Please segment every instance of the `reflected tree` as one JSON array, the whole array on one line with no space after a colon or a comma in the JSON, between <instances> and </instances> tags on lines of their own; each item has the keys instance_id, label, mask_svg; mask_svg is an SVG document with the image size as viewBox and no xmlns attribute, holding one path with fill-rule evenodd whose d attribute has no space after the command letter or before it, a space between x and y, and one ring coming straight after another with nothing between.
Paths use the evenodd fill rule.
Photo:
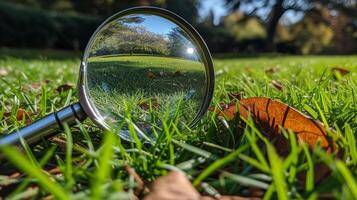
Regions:
<instances>
[{"instance_id":1,"label":"reflected tree","mask_svg":"<svg viewBox=\"0 0 357 200\"><path fill-rule=\"evenodd\" d=\"M148 31L145 27L139 25L144 19L140 17L135 17L124 18L119 21L115 21L111 23L98 34L96 40L93 45L91 54L96 56L100 55L117 54L140 54L163 55L168 55L169 52L164 35L159 34Z\"/></svg>"},{"instance_id":2,"label":"reflected tree","mask_svg":"<svg viewBox=\"0 0 357 200\"><path fill-rule=\"evenodd\" d=\"M188 47L191 47L191 42L187 40L184 34L183 30L178 27L174 28L169 32L168 37L169 41L168 42L168 48L171 56L178 57L184 56L184 53Z\"/></svg>"}]
</instances>

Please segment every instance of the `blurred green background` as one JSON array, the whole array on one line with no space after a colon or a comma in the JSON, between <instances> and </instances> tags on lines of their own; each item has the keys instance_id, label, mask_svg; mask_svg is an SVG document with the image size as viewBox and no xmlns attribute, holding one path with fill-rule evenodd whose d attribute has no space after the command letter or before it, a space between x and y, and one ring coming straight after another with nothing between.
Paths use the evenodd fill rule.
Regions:
<instances>
[{"instance_id":1,"label":"blurred green background","mask_svg":"<svg viewBox=\"0 0 357 200\"><path fill-rule=\"evenodd\" d=\"M211 51L215 53L252 54L267 52L276 52L290 54L357 54L357 5L356 0L214 0L49 0L0 0L0 45L1 49L14 48L33 48L71 50L78 51L83 50L89 38L98 25L107 17L123 9L135 6L144 5L163 7L180 15L196 27L207 43Z\"/></svg>"}]
</instances>

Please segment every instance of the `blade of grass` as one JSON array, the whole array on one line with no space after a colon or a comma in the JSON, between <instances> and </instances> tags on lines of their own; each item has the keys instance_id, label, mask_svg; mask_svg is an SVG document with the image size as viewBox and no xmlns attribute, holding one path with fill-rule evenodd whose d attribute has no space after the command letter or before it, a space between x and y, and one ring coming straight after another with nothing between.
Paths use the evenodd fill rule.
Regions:
<instances>
[{"instance_id":1,"label":"blade of grass","mask_svg":"<svg viewBox=\"0 0 357 200\"><path fill-rule=\"evenodd\" d=\"M174 139L172 139L172 143L176 144L178 146L191 152L201 156L205 158L212 159L214 160L218 158L219 157L207 151L191 145L186 143L181 142Z\"/></svg>"},{"instance_id":2,"label":"blade of grass","mask_svg":"<svg viewBox=\"0 0 357 200\"><path fill-rule=\"evenodd\" d=\"M101 150L99 160L99 166L96 171L94 177L95 178L92 183L91 192L92 199L98 200L103 198L101 188L102 190L102 185L106 182L110 175L112 170L110 162L113 156L114 151L113 146L115 143L116 138L115 138L114 134L110 132L106 132L102 146L103 147Z\"/></svg>"},{"instance_id":3,"label":"blade of grass","mask_svg":"<svg viewBox=\"0 0 357 200\"><path fill-rule=\"evenodd\" d=\"M266 183L261 181L256 180L252 178L239 175L230 173L228 172L223 172L221 176L229 178L239 183L244 186L253 187L264 189L268 189L269 185L269 184Z\"/></svg>"},{"instance_id":4,"label":"blade of grass","mask_svg":"<svg viewBox=\"0 0 357 200\"><path fill-rule=\"evenodd\" d=\"M314 190L314 166L311 155L310 154L308 147L306 144L302 144L302 147L305 154L308 165L308 169L306 175L306 179L305 188L306 192L310 193L311 192Z\"/></svg>"},{"instance_id":5,"label":"blade of grass","mask_svg":"<svg viewBox=\"0 0 357 200\"><path fill-rule=\"evenodd\" d=\"M193 181L193 185L197 187L201 182L203 180L216 170L226 165L236 159L239 154L240 154L249 147L249 145L245 145L240 147L223 158L219 159L215 161L201 172L199 176Z\"/></svg>"},{"instance_id":6,"label":"blade of grass","mask_svg":"<svg viewBox=\"0 0 357 200\"><path fill-rule=\"evenodd\" d=\"M73 186L75 182L73 178L73 171L72 160L73 142L72 134L70 129L67 123L64 123L63 125L64 131L66 134L66 165L65 170L66 184L66 188L69 189Z\"/></svg>"},{"instance_id":7,"label":"blade of grass","mask_svg":"<svg viewBox=\"0 0 357 200\"><path fill-rule=\"evenodd\" d=\"M345 124L345 134L347 139L348 145L349 153L351 156L352 163L357 164L357 150L355 137L352 130L351 126L349 124Z\"/></svg>"},{"instance_id":8,"label":"blade of grass","mask_svg":"<svg viewBox=\"0 0 357 200\"><path fill-rule=\"evenodd\" d=\"M287 186L284 178L284 174L282 162L273 146L269 143L266 143L269 161L271 166L271 171L275 188L279 199L284 200L288 200Z\"/></svg>"},{"instance_id":9,"label":"blade of grass","mask_svg":"<svg viewBox=\"0 0 357 200\"><path fill-rule=\"evenodd\" d=\"M42 171L38 166L32 164L24 155L19 152L19 150L14 147L6 146L8 147L3 147L2 146L1 151L6 158L10 161L18 168L26 173L31 177L33 177L37 179L39 184L41 185L44 190L46 190L55 196L56 198L65 200L66 199L71 199L66 191L62 189L61 185L53 181L44 173Z\"/></svg>"},{"instance_id":10,"label":"blade of grass","mask_svg":"<svg viewBox=\"0 0 357 200\"><path fill-rule=\"evenodd\" d=\"M337 160L336 163L336 167L339 172L342 176L346 182L345 182L348 187L354 198L355 199L357 199L357 183L352 173L351 172L343 162L339 160Z\"/></svg>"}]
</instances>

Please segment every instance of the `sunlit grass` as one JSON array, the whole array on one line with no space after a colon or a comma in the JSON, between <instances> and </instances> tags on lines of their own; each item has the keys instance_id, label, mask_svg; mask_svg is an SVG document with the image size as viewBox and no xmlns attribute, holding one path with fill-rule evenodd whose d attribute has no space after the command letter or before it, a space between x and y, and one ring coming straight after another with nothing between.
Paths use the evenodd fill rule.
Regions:
<instances>
[{"instance_id":1,"label":"sunlit grass","mask_svg":"<svg viewBox=\"0 0 357 200\"><path fill-rule=\"evenodd\" d=\"M299 145L294 133L285 133L292 152L284 158L278 157L276 149L256 128L252 120L244 121L238 118L225 124L212 113L208 113L197 126L185 132L176 129L178 121L170 122L163 116L162 127L155 129L156 143L146 143L137 139L130 145L111 132L105 133L94 126L92 122L87 121L64 131L53 141L44 141L39 145L28 149L23 155L12 148L2 149L2 155L7 157L1 161L0 192L3 196L10 196L14 198L37 198L51 196L58 198L86 198L90 196L99 199L118 198L130 198L134 193L136 186L134 179L124 171L124 166L128 165L134 168L141 177L149 182L173 169L184 171L201 193L212 194L208 187L213 187L218 193L245 196L252 196L252 190L263 192L263 196L268 199L305 199L326 196L337 198L356 199L357 155L356 144L357 122L357 56L314 56L308 57L288 56L216 59L216 87L213 105L223 102L229 102L229 92L241 93L242 97L265 96L277 99L290 105L333 128L335 132L333 136L342 152L337 161L334 156L317 147L311 153L304 145ZM35 120L71 102L77 102L76 89L64 92L60 94L55 90L57 86L67 82L76 83L80 60L30 59L25 60L7 57L0 60L0 68L8 69L8 75L1 77L0 86L1 95L0 124L0 132L6 132L24 125L24 121L15 118L18 107L32 112L31 119ZM323 181L316 181L318 171L311 170L322 162L332 171ZM51 81L40 89L22 90L21 86L49 79ZM347 76L337 77L331 72L331 67L341 67L351 70ZM283 90L277 90L271 83L272 79L281 82ZM130 123L128 127L131 135L135 137L135 131ZM10 117L5 117L5 112L10 112ZM245 122L246 126L236 126ZM21 175L14 176L19 170Z\"/></svg>"}]
</instances>

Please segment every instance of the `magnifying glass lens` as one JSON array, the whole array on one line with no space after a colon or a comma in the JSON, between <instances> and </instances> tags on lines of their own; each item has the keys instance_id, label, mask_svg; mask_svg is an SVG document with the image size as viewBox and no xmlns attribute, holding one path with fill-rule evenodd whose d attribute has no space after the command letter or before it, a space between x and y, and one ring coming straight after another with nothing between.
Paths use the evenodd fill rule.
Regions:
<instances>
[{"instance_id":1,"label":"magnifying glass lens","mask_svg":"<svg viewBox=\"0 0 357 200\"><path fill-rule=\"evenodd\" d=\"M207 95L207 85L206 68L201 48L189 34L179 25L164 17L147 13L136 13L113 18L104 24L97 32L88 46L84 57L86 89L90 105L99 124L107 128L114 124L120 124L129 113L134 122L140 125L149 124L155 120L166 116L172 119L179 116L179 123L189 125L197 116L202 108Z\"/></svg>"},{"instance_id":2,"label":"magnifying glass lens","mask_svg":"<svg viewBox=\"0 0 357 200\"><path fill-rule=\"evenodd\" d=\"M135 122L131 124L136 131L138 137L151 140L146 133L150 133L151 127L161 127L163 120L175 120L178 124L178 128L193 126L203 115L207 109L212 98L214 85L213 63L207 47L202 39L192 26L175 14L163 9L151 7L137 7L122 11L109 18L95 31L86 48L81 65L78 85L79 103L75 103L50 114L28 126L15 131L0 139L0 147L8 145L21 145L20 140L24 139L30 144L38 142L40 138L51 137L65 124L72 125L84 120L87 116L101 128L106 130L114 128L119 131L121 138L128 141L133 141L126 122Z\"/></svg>"}]
</instances>

